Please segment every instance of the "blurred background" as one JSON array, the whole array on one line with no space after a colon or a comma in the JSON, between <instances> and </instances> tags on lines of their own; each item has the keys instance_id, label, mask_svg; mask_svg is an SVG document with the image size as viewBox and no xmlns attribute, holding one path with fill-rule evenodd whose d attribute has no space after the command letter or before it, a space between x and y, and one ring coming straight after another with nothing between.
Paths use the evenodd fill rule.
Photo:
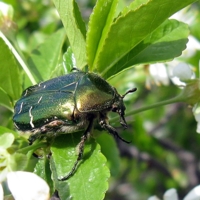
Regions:
<instances>
[{"instance_id":1,"label":"blurred background","mask_svg":"<svg viewBox=\"0 0 200 200\"><path fill-rule=\"evenodd\" d=\"M180 198L184 197L193 187L200 184L200 136L197 132L197 123L192 111L192 107L184 103L176 103L155 108L133 115L127 116L128 130L121 129L118 120L111 120L112 124L117 127L122 136L128 140L132 141L130 145L117 140L116 143L110 135L102 134L97 140L101 142L107 140L113 143L116 147L115 152L112 156L115 161L112 161L110 165L111 171L110 187L106 195L105 199L114 200L143 200L154 194L161 198L166 190L170 188L176 188ZM116 87L120 94L124 94L130 88L137 87L137 92L126 96L125 101L127 112L143 107L151 105L177 96L181 91L172 79L172 70L174 66L181 63L185 63L189 65L193 71L195 77L199 78L200 38L200 1L181 11L172 17L182 21L188 24L191 32L187 48L183 53L181 57L167 63L141 66L137 66L124 72L109 80L110 84ZM6 1L0 1L12 6L13 13L6 16L1 15L0 24L1 29L26 61L32 51L36 48L48 37L63 26L56 11L52 1L48 0L8 0ZM77 0L82 16L87 24L91 12L96 1L94 0ZM1 106L0 107L0 125L13 129L12 116L12 112ZM120 0L119 7L123 7L131 2L127 0ZM110 147L102 146L102 151L106 151ZM0 9L3 13L3 4L0 4ZM67 48L67 42L64 48L63 53Z\"/></svg>"}]
</instances>

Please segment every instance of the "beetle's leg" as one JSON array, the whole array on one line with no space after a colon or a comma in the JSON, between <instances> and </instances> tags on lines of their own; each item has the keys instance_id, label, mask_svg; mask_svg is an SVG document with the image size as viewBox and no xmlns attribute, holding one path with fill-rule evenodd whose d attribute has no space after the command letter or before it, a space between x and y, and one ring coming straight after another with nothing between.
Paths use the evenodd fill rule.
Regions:
<instances>
[{"instance_id":1,"label":"beetle's leg","mask_svg":"<svg viewBox=\"0 0 200 200\"><path fill-rule=\"evenodd\" d=\"M42 136L41 137L41 132L36 132L38 133L34 133L29 137L28 142L29 140L29 145L32 145L34 141L41 138Z\"/></svg>"},{"instance_id":2,"label":"beetle's leg","mask_svg":"<svg viewBox=\"0 0 200 200\"><path fill-rule=\"evenodd\" d=\"M116 129L109 125L109 124L106 119L107 119L106 116L105 116L101 113L100 112L101 117L99 122L100 126L106 130L111 134L115 136L113 137L115 137L121 140L126 143L130 143L131 142L127 141L120 137L120 136L116 130Z\"/></svg>"},{"instance_id":3,"label":"beetle's leg","mask_svg":"<svg viewBox=\"0 0 200 200\"><path fill-rule=\"evenodd\" d=\"M64 121L62 120L56 120L52 121L47 124L46 124L40 128L34 130L32 135L30 136L28 140L29 140L29 144L32 145L35 140L45 138L43 137L48 135L46 134L50 132L55 132L56 134L57 129L59 129L63 124L64 126Z\"/></svg>"},{"instance_id":4,"label":"beetle's leg","mask_svg":"<svg viewBox=\"0 0 200 200\"><path fill-rule=\"evenodd\" d=\"M60 178L58 178L59 181L63 181L66 180L73 175L75 171L80 160L82 159L84 150L84 146L89 134L90 134L93 126L93 123L94 119L91 119L89 124L88 127L84 133L84 134L81 138L81 140L79 144L78 143L79 150L77 159L75 163L74 164L74 165L69 173L69 174L64 177Z\"/></svg>"},{"instance_id":5,"label":"beetle's leg","mask_svg":"<svg viewBox=\"0 0 200 200\"><path fill-rule=\"evenodd\" d=\"M76 169L79 162L82 158L84 150L85 141L87 140L87 134L84 134L81 138L81 140L79 144L78 143L79 149L79 151L77 159L75 163L74 164L74 165L71 170L68 174L68 175L65 176L61 178L58 178L59 181L63 181L66 180L73 175Z\"/></svg>"}]
</instances>

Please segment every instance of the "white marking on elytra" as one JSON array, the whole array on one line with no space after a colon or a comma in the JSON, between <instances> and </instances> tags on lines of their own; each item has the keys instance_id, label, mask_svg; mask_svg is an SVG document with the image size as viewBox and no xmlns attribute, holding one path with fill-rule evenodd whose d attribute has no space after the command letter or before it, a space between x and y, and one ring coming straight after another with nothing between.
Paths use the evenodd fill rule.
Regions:
<instances>
[{"instance_id":1,"label":"white marking on elytra","mask_svg":"<svg viewBox=\"0 0 200 200\"><path fill-rule=\"evenodd\" d=\"M44 85L43 88L46 88L46 85Z\"/></svg>"},{"instance_id":2,"label":"white marking on elytra","mask_svg":"<svg viewBox=\"0 0 200 200\"><path fill-rule=\"evenodd\" d=\"M38 82L38 86L41 87L43 86L41 85L45 82L43 81L42 80L39 84ZM46 87L46 86L45 85L45 87Z\"/></svg>"},{"instance_id":3,"label":"white marking on elytra","mask_svg":"<svg viewBox=\"0 0 200 200\"><path fill-rule=\"evenodd\" d=\"M25 92L24 96L26 96L28 92L28 88Z\"/></svg>"},{"instance_id":4,"label":"white marking on elytra","mask_svg":"<svg viewBox=\"0 0 200 200\"><path fill-rule=\"evenodd\" d=\"M22 102L20 106L20 109L18 113L19 115L21 113L23 105L24 102Z\"/></svg>"},{"instance_id":5,"label":"white marking on elytra","mask_svg":"<svg viewBox=\"0 0 200 200\"><path fill-rule=\"evenodd\" d=\"M15 122L14 123L15 126L18 130L19 128Z\"/></svg>"},{"instance_id":6,"label":"white marking on elytra","mask_svg":"<svg viewBox=\"0 0 200 200\"><path fill-rule=\"evenodd\" d=\"M43 96L41 96L38 101L37 103L39 104L42 99Z\"/></svg>"},{"instance_id":7,"label":"white marking on elytra","mask_svg":"<svg viewBox=\"0 0 200 200\"><path fill-rule=\"evenodd\" d=\"M30 124L33 129L35 127L33 123L33 116L31 112L31 111L33 107L31 106L29 110Z\"/></svg>"}]
</instances>

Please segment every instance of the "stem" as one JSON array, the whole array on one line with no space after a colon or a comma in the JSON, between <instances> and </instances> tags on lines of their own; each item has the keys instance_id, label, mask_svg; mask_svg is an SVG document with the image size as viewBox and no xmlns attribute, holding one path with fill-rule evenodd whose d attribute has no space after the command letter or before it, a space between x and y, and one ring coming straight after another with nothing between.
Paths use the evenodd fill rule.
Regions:
<instances>
[{"instance_id":1,"label":"stem","mask_svg":"<svg viewBox=\"0 0 200 200\"><path fill-rule=\"evenodd\" d=\"M31 82L33 85L37 83L36 82L34 78L29 70L27 66L23 60L13 46L1 31L0 32L0 36L4 41L9 48L12 52L15 57L21 66L22 67L29 78Z\"/></svg>"},{"instance_id":2,"label":"stem","mask_svg":"<svg viewBox=\"0 0 200 200\"><path fill-rule=\"evenodd\" d=\"M158 102L154 104L142 107L129 112L127 112L126 116L134 115L135 114L148 110L152 109L157 107L166 105L178 102L180 102L182 99L179 98L179 96L168 100L163 100L165 101Z\"/></svg>"},{"instance_id":3,"label":"stem","mask_svg":"<svg viewBox=\"0 0 200 200\"><path fill-rule=\"evenodd\" d=\"M158 102L154 104L146 106L136 109L132 111L127 112L126 115L126 116L130 116L144 111L152 109L157 107L166 105L178 102L181 102L185 100L185 98L181 95L179 95L171 99L162 101L160 102ZM110 119L110 123L111 122L117 121L115 120L119 118L117 117L112 117L114 118Z\"/></svg>"},{"instance_id":4,"label":"stem","mask_svg":"<svg viewBox=\"0 0 200 200\"><path fill-rule=\"evenodd\" d=\"M17 152L20 153L26 153L30 151L33 151L37 149L42 147L46 147L48 145L46 143L42 142L43 143L39 143L28 146L24 148L18 150Z\"/></svg>"}]
</instances>

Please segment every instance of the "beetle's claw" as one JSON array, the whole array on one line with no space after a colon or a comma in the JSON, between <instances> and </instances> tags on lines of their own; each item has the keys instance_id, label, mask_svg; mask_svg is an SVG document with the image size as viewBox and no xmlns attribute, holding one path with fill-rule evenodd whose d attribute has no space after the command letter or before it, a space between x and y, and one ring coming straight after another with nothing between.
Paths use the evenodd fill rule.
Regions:
<instances>
[{"instance_id":1,"label":"beetle's claw","mask_svg":"<svg viewBox=\"0 0 200 200\"><path fill-rule=\"evenodd\" d=\"M124 142L129 144L130 143L133 141L128 141L124 139L117 134L116 133L117 138Z\"/></svg>"},{"instance_id":2,"label":"beetle's claw","mask_svg":"<svg viewBox=\"0 0 200 200\"><path fill-rule=\"evenodd\" d=\"M123 127L125 130L127 128L127 124L122 121L120 121L120 123Z\"/></svg>"},{"instance_id":3,"label":"beetle's claw","mask_svg":"<svg viewBox=\"0 0 200 200\"><path fill-rule=\"evenodd\" d=\"M120 118L120 123L124 128L125 130L127 128L127 124L125 120L124 116L121 115Z\"/></svg>"}]
</instances>

